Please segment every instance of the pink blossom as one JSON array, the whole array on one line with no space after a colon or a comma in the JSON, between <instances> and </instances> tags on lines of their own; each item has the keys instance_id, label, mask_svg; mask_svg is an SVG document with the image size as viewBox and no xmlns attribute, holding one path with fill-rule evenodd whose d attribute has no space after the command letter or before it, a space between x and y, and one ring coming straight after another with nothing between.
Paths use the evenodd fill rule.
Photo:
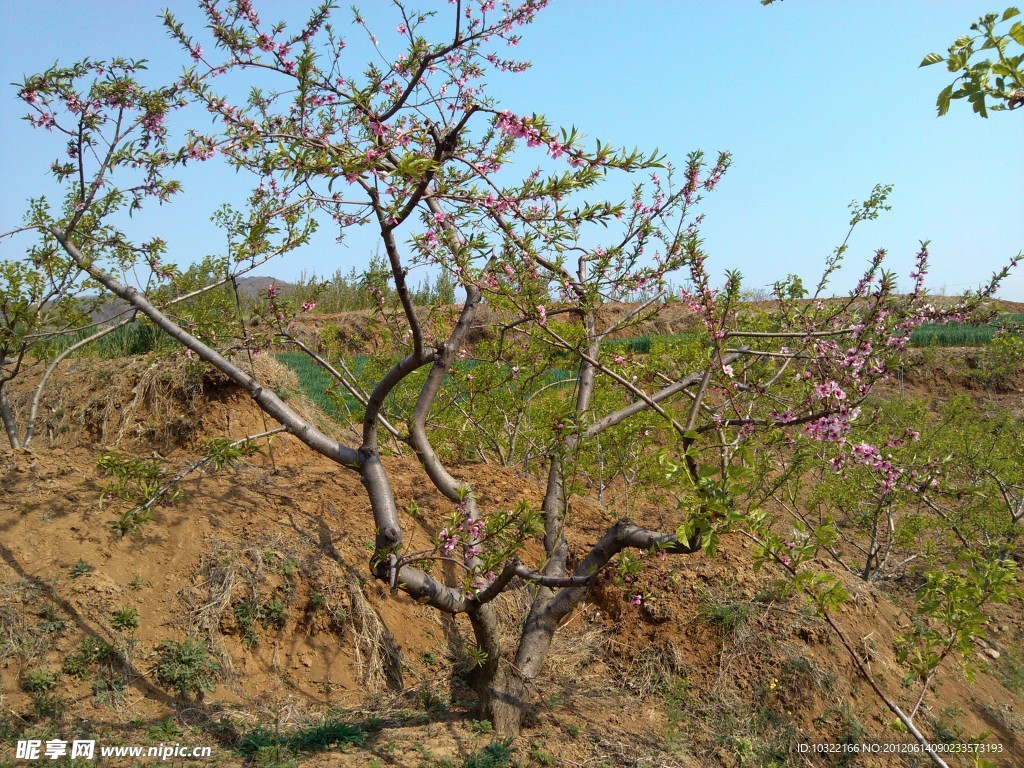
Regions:
<instances>
[{"instance_id":1,"label":"pink blossom","mask_svg":"<svg viewBox=\"0 0 1024 768\"><path fill-rule=\"evenodd\" d=\"M278 291L274 283L268 285L267 290L267 294L269 298L273 298L277 296Z\"/></svg>"}]
</instances>

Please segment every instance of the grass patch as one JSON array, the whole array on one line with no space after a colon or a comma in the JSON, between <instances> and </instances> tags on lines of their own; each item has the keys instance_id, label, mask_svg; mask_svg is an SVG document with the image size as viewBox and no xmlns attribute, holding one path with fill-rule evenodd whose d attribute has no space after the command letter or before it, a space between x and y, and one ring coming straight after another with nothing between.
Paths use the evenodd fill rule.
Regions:
<instances>
[{"instance_id":1,"label":"grass patch","mask_svg":"<svg viewBox=\"0 0 1024 768\"><path fill-rule=\"evenodd\" d=\"M992 324L978 325L955 322L940 324L925 323L911 333L910 346L921 347L934 346L943 347L985 346L989 344L1001 327L1013 327L1024 323L1024 314L1016 313L1009 313L999 316Z\"/></svg>"},{"instance_id":2,"label":"grass patch","mask_svg":"<svg viewBox=\"0 0 1024 768\"><path fill-rule=\"evenodd\" d=\"M352 395L342 388L337 386L335 380L309 356L302 352L281 352L274 355L275 359L294 372L304 395L330 417L342 421L348 421L351 417L351 413L361 413L361 407ZM367 363L370 357L364 355L357 355L346 361L357 377Z\"/></svg>"},{"instance_id":3,"label":"grass patch","mask_svg":"<svg viewBox=\"0 0 1024 768\"><path fill-rule=\"evenodd\" d=\"M314 752L348 746L360 746L365 743L369 731L374 729L377 725L374 721L361 725L355 725L328 717L323 723L290 731L278 731L262 728L249 732L243 736L238 748L241 753L251 756L260 753L266 754L268 749L304 752Z\"/></svg>"},{"instance_id":4,"label":"grass patch","mask_svg":"<svg viewBox=\"0 0 1024 768\"><path fill-rule=\"evenodd\" d=\"M463 768L504 768L510 764L515 750L511 745L512 739L504 741L493 741L486 747L466 757L463 763Z\"/></svg>"}]
</instances>

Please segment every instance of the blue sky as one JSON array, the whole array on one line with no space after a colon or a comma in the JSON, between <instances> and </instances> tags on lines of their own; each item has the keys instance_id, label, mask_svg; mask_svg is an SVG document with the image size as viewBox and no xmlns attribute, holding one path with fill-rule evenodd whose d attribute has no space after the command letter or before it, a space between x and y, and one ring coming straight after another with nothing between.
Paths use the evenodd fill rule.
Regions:
<instances>
[{"instance_id":1,"label":"blue sky","mask_svg":"<svg viewBox=\"0 0 1024 768\"><path fill-rule=\"evenodd\" d=\"M892 211L861 229L851 242L850 266L833 285L838 294L850 289L857 270L877 247L889 249L891 267L906 275L920 239L931 239L930 289L952 293L975 286L1024 246L1024 110L980 119L960 102L942 119L935 118L934 99L950 77L941 66L917 69L924 54L943 50L981 14L1004 8L987 0L787 0L764 9L756 0L648 1L556 0L525 33L520 52L535 65L523 76L491 78L491 94L514 113L540 112L555 124L575 125L594 139L648 149L657 147L680 165L692 149L732 151L735 164L719 188L706 198L704 236L714 272L740 268L749 287L763 287L791 272L815 282L823 260L846 233L850 200L865 198L876 183L893 183ZM198 32L198 13L182 0L0 0L4 18L0 82L12 83L59 60L121 56L150 58L154 78L165 79L179 72L184 59L164 33L156 15L167 4ZM44 173L62 146L18 119L26 112L10 86L0 97L0 232L17 225L27 197L53 191ZM211 165L185 174L186 198L151 220L180 263L217 250L217 234L206 218L224 196L238 195L240 181ZM364 265L369 253L357 240L341 249L319 242L312 259L270 267L264 270L287 280L312 269L322 274ZM297 2L255 2L264 19L296 18ZM1024 274L1015 274L1000 295L1024 301ZM382 10L382 0L366 5L371 20ZM447 3L425 0L420 7L447 9ZM0 246L2 256L16 257L12 244Z\"/></svg>"}]
</instances>

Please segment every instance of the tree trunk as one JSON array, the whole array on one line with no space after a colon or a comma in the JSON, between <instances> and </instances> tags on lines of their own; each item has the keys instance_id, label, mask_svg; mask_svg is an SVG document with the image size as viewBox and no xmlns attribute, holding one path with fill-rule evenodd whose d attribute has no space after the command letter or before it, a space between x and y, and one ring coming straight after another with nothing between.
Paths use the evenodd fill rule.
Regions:
<instances>
[{"instance_id":1,"label":"tree trunk","mask_svg":"<svg viewBox=\"0 0 1024 768\"><path fill-rule=\"evenodd\" d=\"M490 680L484 680L483 675L473 684L479 698L477 719L490 721L498 738L503 739L514 738L519 735L527 705L527 689L525 681L508 663L501 663Z\"/></svg>"},{"instance_id":2,"label":"tree trunk","mask_svg":"<svg viewBox=\"0 0 1024 768\"><path fill-rule=\"evenodd\" d=\"M3 424L6 433L11 447L16 450L22 447L19 437L18 429L2 382L0 384L0 420Z\"/></svg>"},{"instance_id":3,"label":"tree trunk","mask_svg":"<svg viewBox=\"0 0 1024 768\"><path fill-rule=\"evenodd\" d=\"M482 661L471 673L468 681L478 696L477 719L490 721L498 738L505 739L518 737L527 704L525 681L519 669L504 660L500 639L499 620L492 604L488 603L468 614L477 642L478 649L484 653Z\"/></svg>"}]
</instances>

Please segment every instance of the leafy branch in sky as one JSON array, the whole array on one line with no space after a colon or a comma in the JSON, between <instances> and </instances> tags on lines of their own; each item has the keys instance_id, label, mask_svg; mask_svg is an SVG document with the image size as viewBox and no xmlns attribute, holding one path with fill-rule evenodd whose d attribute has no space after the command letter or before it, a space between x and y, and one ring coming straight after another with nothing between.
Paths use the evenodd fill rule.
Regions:
<instances>
[{"instance_id":1,"label":"leafy branch in sky","mask_svg":"<svg viewBox=\"0 0 1024 768\"><path fill-rule=\"evenodd\" d=\"M1010 6L1002 14L992 13L982 17L969 28L975 35L962 35L950 46L945 57L936 53L929 53L921 62L920 67L945 62L949 72L959 73L955 80L942 90L937 99L938 116L944 116L948 111L952 100L967 98L974 112L986 119L989 111L1011 110L1024 104L1024 75L1021 68L1024 61L1024 25L1017 19L1005 34L997 34L996 28L1020 16L1020 10ZM994 57L971 61L974 57L984 51L994 51Z\"/></svg>"}]
</instances>

